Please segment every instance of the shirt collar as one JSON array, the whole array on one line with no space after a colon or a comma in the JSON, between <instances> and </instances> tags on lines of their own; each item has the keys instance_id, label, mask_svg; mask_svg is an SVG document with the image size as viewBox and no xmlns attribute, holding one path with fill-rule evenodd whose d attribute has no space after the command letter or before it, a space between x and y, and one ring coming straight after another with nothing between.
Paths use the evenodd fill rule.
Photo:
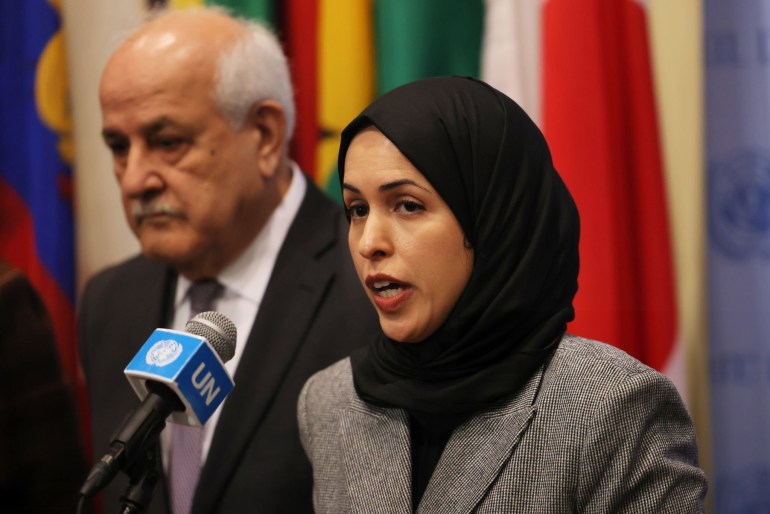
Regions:
<instances>
[{"instance_id":1,"label":"shirt collar","mask_svg":"<svg viewBox=\"0 0 770 514\"><path fill-rule=\"evenodd\" d=\"M227 266L216 279L225 287L225 295L234 294L259 305L264 294L274 263L303 200L307 188L306 179L296 163L290 162L292 178L289 188L278 205L256 237L234 262ZM177 309L186 300L191 281L179 274L174 304Z\"/></svg>"}]
</instances>

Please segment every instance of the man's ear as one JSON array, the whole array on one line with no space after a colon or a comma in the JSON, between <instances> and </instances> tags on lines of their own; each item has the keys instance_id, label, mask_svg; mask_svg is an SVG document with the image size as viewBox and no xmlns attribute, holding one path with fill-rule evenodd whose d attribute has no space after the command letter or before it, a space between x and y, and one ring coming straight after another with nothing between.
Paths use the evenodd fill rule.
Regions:
<instances>
[{"instance_id":1,"label":"man's ear","mask_svg":"<svg viewBox=\"0 0 770 514\"><path fill-rule=\"evenodd\" d=\"M286 148L286 118L282 105L274 100L264 100L255 104L249 112L246 123L256 130L259 135L257 150L261 163L260 170L266 178L272 177L278 167Z\"/></svg>"}]
</instances>

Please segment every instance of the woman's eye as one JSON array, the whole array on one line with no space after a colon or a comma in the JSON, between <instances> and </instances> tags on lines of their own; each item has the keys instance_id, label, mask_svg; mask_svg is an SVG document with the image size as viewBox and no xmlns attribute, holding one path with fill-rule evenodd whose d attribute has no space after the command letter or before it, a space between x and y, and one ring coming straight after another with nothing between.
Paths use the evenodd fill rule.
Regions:
<instances>
[{"instance_id":1,"label":"woman's eye","mask_svg":"<svg viewBox=\"0 0 770 514\"><path fill-rule=\"evenodd\" d=\"M347 208L347 213L349 218L358 218L366 216L368 214L368 210L367 206L359 204L355 204Z\"/></svg>"},{"instance_id":2,"label":"woman's eye","mask_svg":"<svg viewBox=\"0 0 770 514\"><path fill-rule=\"evenodd\" d=\"M419 203L413 201L406 200L399 202L397 208L402 208L406 213L411 213L424 210L424 206Z\"/></svg>"}]
</instances>

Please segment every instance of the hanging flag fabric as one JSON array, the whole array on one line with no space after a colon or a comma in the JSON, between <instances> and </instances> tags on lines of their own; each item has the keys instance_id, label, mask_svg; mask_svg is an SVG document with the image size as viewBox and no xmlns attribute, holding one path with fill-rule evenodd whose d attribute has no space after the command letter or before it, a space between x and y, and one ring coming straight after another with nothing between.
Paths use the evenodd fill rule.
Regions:
<instances>
[{"instance_id":1,"label":"hanging flag fabric","mask_svg":"<svg viewBox=\"0 0 770 514\"><path fill-rule=\"evenodd\" d=\"M706 137L708 152L707 179L709 228L708 235L708 273L710 340L710 380L713 460L715 469L714 494L714 512L719 514L770 511L770 297L770 109L770 4L760 0L733 2L706 0L705 5L706 108Z\"/></svg>"},{"instance_id":2,"label":"hanging flag fabric","mask_svg":"<svg viewBox=\"0 0 770 514\"><path fill-rule=\"evenodd\" d=\"M372 33L372 8L370 0L319 0L317 61L318 65L318 108L319 138L316 152L316 183L341 202L342 198L337 177L337 158L341 132L347 124L351 120L370 103L374 96L374 73Z\"/></svg>"},{"instance_id":3,"label":"hanging flag fabric","mask_svg":"<svg viewBox=\"0 0 770 514\"><path fill-rule=\"evenodd\" d=\"M574 2L570 0L548 0L543 7L543 128L550 145L555 164L574 196L581 216L581 268L578 293L575 300L576 318L569 328L572 332L616 345L656 369L668 371L684 396L686 387L682 369L667 369L670 360L676 354L677 326L668 219L646 28L646 9L642 2L633 0Z\"/></svg>"},{"instance_id":4,"label":"hanging flag fabric","mask_svg":"<svg viewBox=\"0 0 770 514\"><path fill-rule=\"evenodd\" d=\"M482 0L390 0L374 2L374 10L377 93L381 94L408 82L432 76L451 75L462 75L478 77L484 14L484 4Z\"/></svg>"},{"instance_id":5,"label":"hanging flag fabric","mask_svg":"<svg viewBox=\"0 0 770 514\"><path fill-rule=\"evenodd\" d=\"M78 367L75 349L74 310L75 270L72 195L72 147L63 34L60 29L59 2L39 0L28 0L23 2L0 2L0 257L26 274L42 298L52 319L64 369L73 380L77 380Z\"/></svg>"},{"instance_id":6,"label":"hanging flag fabric","mask_svg":"<svg viewBox=\"0 0 770 514\"><path fill-rule=\"evenodd\" d=\"M481 64L481 78L517 102L537 124L541 125L541 83L540 79L541 65L541 18L542 0L488 0L486 6Z\"/></svg>"},{"instance_id":7,"label":"hanging flag fabric","mask_svg":"<svg viewBox=\"0 0 770 514\"><path fill-rule=\"evenodd\" d=\"M318 0L291 0L284 3L284 11L283 15L284 25L281 31L289 61L295 95L296 122L290 148L290 155L305 173L315 181L318 174L316 167L316 148L319 138L319 133L317 120L318 114L317 86L318 82L317 44L318 34Z\"/></svg>"},{"instance_id":8,"label":"hanging flag fabric","mask_svg":"<svg viewBox=\"0 0 770 514\"><path fill-rule=\"evenodd\" d=\"M208 5L218 5L224 7L233 14L247 18L262 20L274 25L276 18L276 10L273 0L168 0L164 3L175 9L183 9Z\"/></svg>"},{"instance_id":9,"label":"hanging flag fabric","mask_svg":"<svg viewBox=\"0 0 770 514\"><path fill-rule=\"evenodd\" d=\"M213 5L220 5L230 9L234 13L247 18L263 20L274 26L276 18L275 7L272 0L206 0L206 4Z\"/></svg>"},{"instance_id":10,"label":"hanging flag fabric","mask_svg":"<svg viewBox=\"0 0 770 514\"><path fill-rule=\"evenodd\" d=\"M313 0L293 0L285 5L286 34L294 76L298 106L298 129L292 151L298 161L305 159L310 145L315 145L316 158L312 166L303 165L319 185L335 198L340 199L336 170L339 135L343 127L379 93L406 82L427 76L454 74L478 76L483 7L482 1L468 2L464 0L413 2L399 0L391 2ZM314 83L311 70L315 71L315 112L307 112L314 104L308 97ZM315 120L315 140L309 134L310 120ZM313 9L317 12L317 23L308 27ZM312 51L315 55L315 62L307 55Z\"/></svg>"}]
</instances>

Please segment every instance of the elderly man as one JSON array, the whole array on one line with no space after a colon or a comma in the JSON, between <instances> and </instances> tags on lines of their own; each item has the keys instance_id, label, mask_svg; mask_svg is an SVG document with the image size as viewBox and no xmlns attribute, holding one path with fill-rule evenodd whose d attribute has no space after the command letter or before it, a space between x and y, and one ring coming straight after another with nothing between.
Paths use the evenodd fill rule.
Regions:
<instances>
[{"instance_id":1,"label":"elderly man","mask_svg":"<svg viewBox=\"0 0 770 514\"><path fill-rule=\"evenodd\" d=\"M121 372L155 327L183 329L192 312L214 309L233 319L239 332L235 356L227 365L236 380L235 389L203 429L185 429L169 424L160 437L166 478L151 503L150 512L311 512L311 469L299 445L295 404L302 385L311 374L351 352L377 324L355 276L346 245L346 224L342 210L314 187L287 157L287 145L294 123L293 97L286 60L274 36L262 26L230 17L218 10L168 12L135 31L114 53L103 72L100 88L104 139L111 152L127 219L141 246L142 254L96 276L85 289L80 312L81 357L90 392L95 457L102 456L122 418L139 403ZM114 511L127 482L122 474L104 492L105 511ZM196 304L204 291L210 296L202 307Z\"/></svg>"}]
</instances>

